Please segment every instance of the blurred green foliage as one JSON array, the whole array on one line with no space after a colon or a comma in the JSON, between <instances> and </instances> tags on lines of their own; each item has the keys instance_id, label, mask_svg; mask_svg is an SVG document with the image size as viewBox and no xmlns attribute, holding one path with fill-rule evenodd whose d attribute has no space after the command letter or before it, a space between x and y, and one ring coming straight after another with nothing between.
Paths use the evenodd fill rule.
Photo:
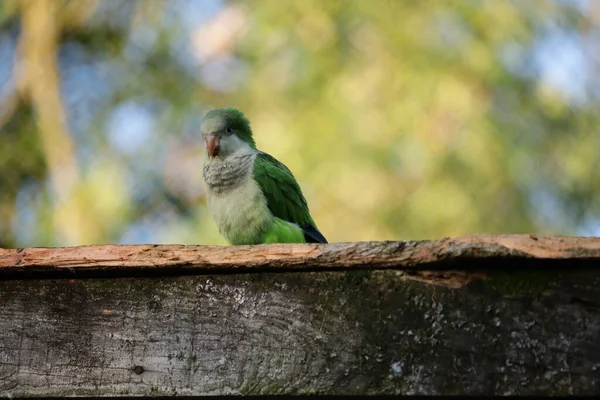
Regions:
<instances>
[{"instance_id":1,"label":"blurred green foliage","mask_svg":"<svg viewBox=\"0 0 600 400\"><path fill-rule=\"evenodd\" d=\"M149 243L225 244L205 209L201 168L204 155L198 127L199 118L211 107L234 106L244 110L252 122L258 147L284 162L299 180L318 226L330 242L396 239L428 239L474 233L522 233L595 235L600 225L600 201L596 195L600 174L600 112L600 48L600 3L589 1L504 1L298 0L208 1L162 0L39 0L46 5L32 7L32 0L0 2L0 246L75 245L97 243ZM46 73L56 67L61 93L53 98L51 84L36 92L49 76L24 67L24 56ZM50 137L68 141L74 149L53 156ZM53 9L53 20L37 23L36 16ZM53 57L35 57L45 48Z\"/></svg>"}]
</instances>

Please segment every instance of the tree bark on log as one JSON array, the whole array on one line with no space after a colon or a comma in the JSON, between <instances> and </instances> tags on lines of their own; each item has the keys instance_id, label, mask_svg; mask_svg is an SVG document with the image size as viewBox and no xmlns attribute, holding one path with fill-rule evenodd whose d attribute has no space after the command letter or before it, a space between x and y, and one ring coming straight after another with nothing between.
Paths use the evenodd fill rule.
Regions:
<instances>
[{"instance_id":1,"label":"tree bark on log","mask_svg":"<svg viewBox=\"0 0 600 400\"><path fill-rule=\"evenodd\" d=\"M436 241L346 243L322 245L205 246L91 246L68 248L0 249L0 396L106 396L236 394L449 394L523 395L600 394L600 272L596 267L600 258L600 239L588 238L477 235Z\"/></svg>"}]
</instances>

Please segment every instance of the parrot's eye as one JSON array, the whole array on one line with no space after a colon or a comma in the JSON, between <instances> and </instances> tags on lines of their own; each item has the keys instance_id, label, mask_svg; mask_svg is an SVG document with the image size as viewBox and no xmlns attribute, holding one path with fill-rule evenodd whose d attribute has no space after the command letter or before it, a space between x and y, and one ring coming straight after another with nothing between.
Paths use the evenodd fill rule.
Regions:
<instances>
[{"instance_id":1,"label":"parrot's eye","mask_svg":"<svg viewBox=\"0 0 600 400\"><path fill-rule=\"evenodd\" d=\"M232 133L232 128L231 127L227 127L226 130L227 133Z\"/></svg>"}]
</instances>

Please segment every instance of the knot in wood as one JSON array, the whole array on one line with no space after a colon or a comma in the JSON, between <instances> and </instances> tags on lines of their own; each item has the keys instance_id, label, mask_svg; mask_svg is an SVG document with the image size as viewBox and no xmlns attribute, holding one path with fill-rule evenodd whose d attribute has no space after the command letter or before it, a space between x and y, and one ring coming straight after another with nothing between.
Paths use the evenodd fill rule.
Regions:
<instances>
[{"instance_id":1,"label":"knot in wood","mask_svg":"<svg viewBox=\"0 0 600 400\"><path fill-rule=\"evenodd\" d=\"M133 367L133 372L138 375L142 374L144 372L144 368L142 366L138 365L137 365Z\"/></svg>"}]
</instances>

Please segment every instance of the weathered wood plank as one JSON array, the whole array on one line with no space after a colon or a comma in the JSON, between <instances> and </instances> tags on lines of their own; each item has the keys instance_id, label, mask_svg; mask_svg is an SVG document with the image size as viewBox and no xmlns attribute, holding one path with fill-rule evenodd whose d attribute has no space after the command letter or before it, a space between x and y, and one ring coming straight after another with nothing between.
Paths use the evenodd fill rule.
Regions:
<instances>
[{"instance_id":1,"label":"weathered wood plank","mask_svg":"<svg viewBox=\"0 0 600 400\"><path fill-rule=\"evenodd\" d=\"M143 274L166 272L175 274L237 272L337 270L354 268L385 269L426 269L435 266L450 266L458 263L464 267L466 262L499 259L504 261L536 260L540 261L557 260L582 263L597 263L600 259L600 238L536 236L530 235L472 235L463 237L426 241L370 242L322 244L306 244L288 245L276 244L256 246L206 246L150 245L87 246L67 248L0 249L0 277L80 277L102 275L126 275L134 273ZM544 262L543 267L551 265Z\"/></svg>"},{"instance_id":2,"label":"weathered wood plank","mask_svg":"<svg viewBox=\"0 0 600 400\"><path fill-rule=\"evenodd\" d=\"M475 280L457 289L410 280L406 271L305 272L140 278L9 280L0 281L0 396L140 395L147 394L187 395L208 394L309 393L350 394L600 394L600 271L591 269L544 272L495 273L489 280Z\"/></svg>"}]
</instances>

